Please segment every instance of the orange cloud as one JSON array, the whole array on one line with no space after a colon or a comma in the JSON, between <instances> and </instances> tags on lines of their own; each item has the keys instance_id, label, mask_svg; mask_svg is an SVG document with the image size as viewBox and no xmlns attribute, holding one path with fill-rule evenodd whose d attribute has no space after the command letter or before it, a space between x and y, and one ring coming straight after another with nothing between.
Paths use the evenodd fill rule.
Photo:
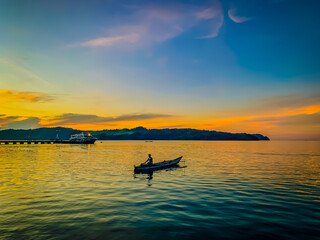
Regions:
<instances>
[{"instance_id":1,"label":"orange cloud","mask_svg":"<svg viewBox=\"0 0 320 240\"><path fill-rule=\"evenodd\" d=\"M284 136L299 136L299 133L303 139L307 139L308 134L313 136L312 139L316 136L320 137L320 125L319 121L320 105L313 105L279 112L273 114L257 115L253 115L245 117L237 117L233 118L221 119L215 121L203 122L205 128L209 128L210 125L212 130L213 129L225 131L244 131L253 133L254 132L261 132L271 137L275 136L275 137L280 139L281 134ZM198 125L202 125L199 122Z\"/></svg>"},{"instance_id":2,"label":"orange cloud","mask_svg":"<svg viewBox=\"0 0 320 240\"><path fill-rule=\"evenodd\" d=\"M157 127L165 126L170 128L171 127L183 128L208 129L221 131L234 132L263 133L262 134L277 138L283 134L283 136L302 136L305 140L309 134L314 140L316 136L320 136L320 126L319 121L320 105L313 105L300 108L296 108L289 110L283 110L275 109L276 113L272 114L271 112L267 114L248 115L241 117L237 117L223 118L203 121L190 119L189 121L184 120L180 121L177 119L172 119L172 126L166 122L166 125L157 124ZM203 116L202 119L208 119L208 116ZM154 125L149 127L155 127Z\"/></svg>"},{"instance_id":3,"label":"orange cloud","mask_svg":"<svg viewBox=\"0 0 320 240\"><path fill-rule=\"evenodd\" d=\"M0 92L0 99L14 99L23 100L31 102L48 101L53 99L53 97L47 94L39 92L21 92L13 90L7 89L1 89Z\"/></svg>"},{"instance_id":4,"label":"orange cloud","mask_svg":"<svg viewBox=\"0 0 320 240\"><path fill-rule=\"evenodd\" d=\"M3 129L26 129L42 127L39 125L39 121L40 119L36 117L30 117L18 116L14 116L0 115L0 128Z\"/></svg>"},{"instance_id":5,"label":"orange cloud","mask_svg":"<svg viewBox=\"0 0 320 240\"><path fill-rule=\"evenodd\" d=\"M170 118L174 116L166 114L147 114L149 113L141 114L130 114L122 115L115 117L103 117L95 115L83 114L66 113L61 115L46 119L40 122L44 126L92 126L94 130L96 125L101 126L107 126L114 123L125 122L133 122L150 120L155 119Z\"/></svg>"},{"instance_id":6,"label":"orange cloud","mask_svg":"<svg viewBox=\"0 0 320 240\"><path fill-rule=\"evenodd\" d=\"M295 116L303 116L306 114L313 115L311 114L320 112L320 105L316 105L314 106L309 106L281 112L276 114L256 115L252 115L241 117L223 118L219 119L200 121L202 120L195 120L192 116L180 118L182 117L173 116L168 118L164 122L161 118L155 117L146 118L134 117L134 119L126 118L104 118L94 123L87 122L75 121L71 124L71 122L65 123L70 127L75 127L80 129L84 129L127 128L136 127L140 125L149 128L184 128L207 129L236 132L245 132L247 131L256 133L257 132L264 131L269 132L274 129L280 133L286 127L284 121L294 121L288 118ZM44 122L41 123L44 125L49 124ZM56 121L55 124L60 125ZM207 119L209 117L202 117ZM292 126L295 126L294 122Z\"/></svg>"},{"instance_id":7,"label":"orange cloud","mask_svg":"<svg viewBox=\"0 0 320 240\"><path fill-rule=\"evenodd\" d=\"M283 114L283 115L288 116L303 114L312 114L320 112L320 105L312 105L314 106L309 106L288 111Z\"/></svg>"},{"instance_id":8,"label":"orange cloud","mask_svg":"<svg viewBox=\"0 0 320 240\"><path fill-rule=\"evenodd\" d=\"M6 116L5 114L1 114L0 117L0 127L6 126L8 124L18 119L20 117L16 116Z\"/></svg>"}]
</instances>

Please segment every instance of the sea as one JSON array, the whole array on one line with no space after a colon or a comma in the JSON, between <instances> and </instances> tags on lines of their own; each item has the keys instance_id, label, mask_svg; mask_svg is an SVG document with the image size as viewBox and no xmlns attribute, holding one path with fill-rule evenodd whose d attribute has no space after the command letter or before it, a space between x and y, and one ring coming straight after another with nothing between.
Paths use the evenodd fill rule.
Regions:
<instances>
[{"instance_id":1,"label":"sea","mask_svg":"<svg viewBox=\"0 0 320 240\"><path fill-rule=\"evenodd\" d=\"M320 239L320 141L117 141L98 141L92 145L62 144L0 145L0 239L46 240L51 239L126 239L150 239L154 240L189 239ZM183 157L178 167L161 170L146 174L134 174L134 165L138 165L149 157L151 153L155 162Z\"/></svg>"}]
</instances>

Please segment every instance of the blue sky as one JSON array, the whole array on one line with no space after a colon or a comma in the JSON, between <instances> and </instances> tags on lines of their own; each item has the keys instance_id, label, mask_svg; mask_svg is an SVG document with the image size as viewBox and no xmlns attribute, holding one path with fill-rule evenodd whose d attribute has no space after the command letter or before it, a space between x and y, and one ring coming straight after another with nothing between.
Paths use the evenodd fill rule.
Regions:
<instances>
[{"instance_id":1,"label":"blue sky","mask_svg":"<svg viewBox=\"0 0 320 240\"><path fill-rule=\"evenodd\" d=\"M26 121L28 127L59 124L58 119L68 114L93 115L106 119L112 117L116 119L120 116L151 114L156 117L149 119L122 121L96 126L94 122L88 122L86 126L78 124L75 119L72 126L95 129L142 125L149 127L190 127L242 132L259 131L280 138L318 138L319 126L314 119L312 129L302 129L295 131L289 127L285 132L279 123L294 112L303 113L305 118L318 119L317 111L307 115L301 108L319 108L319 57L320 1L261 0L223 1L215 0L210 1L0 1L0 61L2 98L2 114L6 117L18 116L13 122L35 119L32 126ZM18 97L20 93L48 94L50 101L29 101ZM261 118L278 116L278 122L269 120L261 124ZM273 106L265 107L265 99L272 99ZM11 123L3 120L2 128L9 128ZM5 104L13 105L11 109L4 108ZM265 111L257 110L263 104ZM236 123L230 119L239 119ZM283 98L287 104L283 106ZM220 124L224 119L226 124Z\"/></svg>"}]
</instances>

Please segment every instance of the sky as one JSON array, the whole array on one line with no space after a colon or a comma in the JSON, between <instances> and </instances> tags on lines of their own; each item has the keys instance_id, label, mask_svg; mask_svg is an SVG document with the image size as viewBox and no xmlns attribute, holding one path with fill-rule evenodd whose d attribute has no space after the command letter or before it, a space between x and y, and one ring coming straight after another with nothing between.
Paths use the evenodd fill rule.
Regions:
<instances>
[{"instance_id":1,"label":"sky","mask_svg":"<svg viewBox=\"0 0 320 240\"><path fill-rule=\"evenodd\" d=\"M320 1L270 0L187 0L135 1L108 0L76 1L38 1L0 0L0 129L24 129L61 126L84 130L94 130L143 127L150 128L190 128L232 132L260 133L273 139L320 140Z\"/></svg>"}]
</instances>

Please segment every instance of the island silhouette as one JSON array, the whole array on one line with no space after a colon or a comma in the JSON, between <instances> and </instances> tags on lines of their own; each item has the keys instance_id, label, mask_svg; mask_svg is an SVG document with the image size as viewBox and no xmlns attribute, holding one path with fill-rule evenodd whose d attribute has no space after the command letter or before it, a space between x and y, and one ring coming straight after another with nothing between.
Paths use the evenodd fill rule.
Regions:
<instances>
[{"instance_id":1,"label":"island silhouette","mask_svg":"<svg viewBox=\"0 0 320 240\"><path fill-rule=\"evenodd\" d=\"M186 128L147 129L143 127L138 127L130 129L125 128L123 129L118 129L94 131L85 131L86 132L90 132L92 136L97 138L99 140L249 140L253 141L264 140L271 140L267 137L260 134L236 133L232 133L209 130L201 130ZM0 140L41 140L58 139L65 140L69 139L71 135L81 133L83 131L70 128L58 127L53 128L22 129L12 129L0 130Z\"/></svg>"}]
</instances>

